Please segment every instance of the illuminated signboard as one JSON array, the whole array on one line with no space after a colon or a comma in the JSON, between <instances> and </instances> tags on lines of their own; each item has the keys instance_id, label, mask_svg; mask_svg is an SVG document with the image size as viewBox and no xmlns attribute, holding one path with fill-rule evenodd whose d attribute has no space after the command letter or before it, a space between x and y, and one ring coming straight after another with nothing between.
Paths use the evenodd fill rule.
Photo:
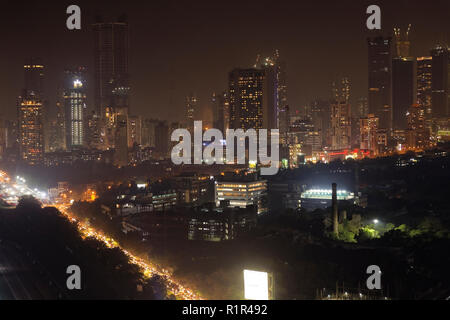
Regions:
<instances>
[{"instance_id":1,"label":"illuminated signboard","mask_svg":"<svg viewBox=\"0 0 450 320\"><path fill-rule=\"evenodd\" d=\"M244 270L244 295L245 299L254 300L269 300L271 296L270 291L271 293L271 287L270 282L272 282L270 276L267 272L263 272L248 270Z\"/></svg>"}]
</instances>

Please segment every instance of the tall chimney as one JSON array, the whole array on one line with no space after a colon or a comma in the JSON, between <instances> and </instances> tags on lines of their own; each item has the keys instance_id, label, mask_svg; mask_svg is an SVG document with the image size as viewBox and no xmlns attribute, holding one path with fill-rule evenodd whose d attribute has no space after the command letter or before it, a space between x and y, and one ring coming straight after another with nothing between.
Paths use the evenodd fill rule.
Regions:
<instances>
[{"instance_id":1,"label":"tall chimney","mask_svg":"<svg viewBox=\"0 0 450 320\"><path fill-rule=\"evenodd\" d=\"M336 183L332 183L332 201L333 227L333 232L337 237L338 233L338 214L337 195L337 185Z\"/></svg>"}]
</instances>

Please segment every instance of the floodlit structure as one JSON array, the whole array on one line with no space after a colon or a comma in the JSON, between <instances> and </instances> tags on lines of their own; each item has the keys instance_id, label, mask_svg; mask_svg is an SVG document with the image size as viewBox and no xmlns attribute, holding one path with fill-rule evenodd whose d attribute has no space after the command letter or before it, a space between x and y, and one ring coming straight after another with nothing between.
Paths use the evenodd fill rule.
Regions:
<instances>
[{"instance_id":1,"label":"floodlit structure","mask_svg":"<svg viewBox=\"0 0 450 320\"><path fill-rule=\"evenodd\" d=\"M307 209L305 210L325 209L332 205L332 189L309 189L302 193L301 198L301 207ZM346 190L336 190L336 196L338 201L343 200L348 200L353 201L355 198L355 194Z\"/></svg>"}]
</instances>

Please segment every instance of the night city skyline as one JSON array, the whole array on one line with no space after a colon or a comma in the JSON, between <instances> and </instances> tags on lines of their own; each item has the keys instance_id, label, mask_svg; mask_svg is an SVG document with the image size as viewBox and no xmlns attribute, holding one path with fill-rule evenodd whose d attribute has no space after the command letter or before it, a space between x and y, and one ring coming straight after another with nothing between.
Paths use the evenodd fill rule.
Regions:
<instances>
[{"instance_id":1,"label":"night city skyline","mask_svg":"<svg viewBox=\"0 0 450 320\"><path fill-rule=\"evenodd\" d=\"M45 82L46 96L53 108L58 85L66 68L82 65L88 67L88 108L93 109L93 36L92 25L97 15L102 15L105 21L113 21L123 14L127 16L130 32L130 73L131 93L130 104L132 112L146 117L182 120L180 112L184 110L184 98L192 92L197 94L199 108L196 112L196 119L212 120L210 98L213 92L221 92L227 88L227 74L235 67L250 67L255 63L257 55L269 56L277 49L287 64L287 75L289 88L288 102L292 110L298 109L318 98L330 99L332 82L349 76L352 91L351 103L354 107L358 98L367 96L367 37L373 35L365 27L365 9L370 2L345 1L340 3L320 1L312 5L283 1L276 6L248 1L237 10L236 3L200 2L189 4L182 2L158 1L149 3L138 1L126 5L113 2L79 2L82 9L82 29L74 32L63 28L66 17L65 9L69 3L16 3L9 1L12 12L21 12L19 16L10 15L1 20L1 36L8 45L2 53L2 75L0 82L4 91L1 95L2 114L10 119L15 116L16 99L23 88L22 67L25 60L31 56L41 58L45 67ZM393 27L405 29L410 22L413 28L410 35L412 56L426 56L436 43L448 43L450 23L444 16L450 6L447 1L435 1L428 3L417 1L398 1L394 3L380 1L383 6L381 35L393 36ZM28 53L32 46L33 54Z\"/></svg>"}]
</instances>

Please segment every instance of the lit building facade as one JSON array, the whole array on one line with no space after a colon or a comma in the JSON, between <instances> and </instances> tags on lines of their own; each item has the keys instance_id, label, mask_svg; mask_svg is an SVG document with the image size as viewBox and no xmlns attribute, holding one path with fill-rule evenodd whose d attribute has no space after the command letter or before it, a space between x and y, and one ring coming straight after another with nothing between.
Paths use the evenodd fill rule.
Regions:
<instances>
[{"instance_id":1,"label":"lit building facade","mask_svg":"<svg viewBox=\"0 0 450 320\"><path fill-rule=\"evenodd\" d=\"M337 100L339 101L334 101L331 105L331 150L337 150L346 149L351 147L351 107L349 103L344 100Z\"/></svg>"},{"instance_id":2,"label":"lit building facade","mask_svg":"<svg viewBox=\"0 0 450 320\"><path fill-rule=\"evenodd\" d=\"M422 105L425 110L426 116L431 116L432 110L432 63L433 59L430 55L425 57L417 57L417 100L420 105Z\"/></svg>"},{"instance_id":3,"label":"lit building facade","mask_svg":"<svg viewBox=\"0 0 450 320\"><path fill-rule=\"evenodd\" d=\"M251 205L256 205L258 214L262 214L268 212L266 199L267 187L267 180L244 181L248 179L242 179L242 181L216 181L215 186L215 200L217 206L221 206L221 202L225 201L229 207L236 207L245 208ZM232 180L238 180L237 178Z\"/></svg>"},{"instance_id":4,"label":"lit building facade","mask_svg":"<svg viewBox=\"0 0 450 320\"><path fill-rule=\"evenodd\" d=\"M422 105L418 104L413 104L409 109L407 115L408 127L407 131L406 140L408 147L413 148L424 148L430 146L430 131L426 128L425 121L425 109Z\"/></svg>"},{"instance_id":5,"label":"lit building facade","mask_svg":"<svg viewBox=\"0 0 450 320\"><path fill-rule=\"evenodd\" d=\"M36 96L30 95L27 97L20 97L18 104L18 125L19 149L20 159L30 165L35 165L42 164L44 153L44 141L43 108L43 102Z\"/></svg>"},{"instance_id":6,"label":"lit building facade","mask_svg":"<svg viewBox=\"0 0 450 320\"><path fill-rule=\"evenodd\" d=\"M128 116L128 147L131 148L135 145L141 145L142 143L142 124L141 117L139 116Z\"/></svg>"},{"instance_id":7,"label":"lit building facade","mask_svg":"<svg viewBox=\"0 0 450 320\"><path fill-rule=\"evenodd\" d=\"M70 150L84 147L86 143L86 124L87 114L86 75L86 70L84 67L80 67L74 70L68 70L65 72L64 89L65 128L66 130L66 141L67 149Z\"/></svg>"},{"instance_id":8,"label":"lit building facade","mask_svg":"<svg viewBox=\"0 0 450 320\"><path fill-rule=\"evenodd\" d=\"M370 150L372 155L378 155L378 144L377 137L379 120L374 114L370 114L365 118L360 118L360 148L366 150Z\"/></svg>"},{"instance_id":9,"label":"lit building facade","mask_svg":"<svg viewBox=\"0 0 450 320\"><path fill-rule=\"evenodd\" d=\"M277 101L276 97L277 89L275 72L273 68L265 68L261 69L254 68L250 69L235 69L229 73L230 115L230 129L273 129L278 128Z\"/></svg>"}]
</instances>

